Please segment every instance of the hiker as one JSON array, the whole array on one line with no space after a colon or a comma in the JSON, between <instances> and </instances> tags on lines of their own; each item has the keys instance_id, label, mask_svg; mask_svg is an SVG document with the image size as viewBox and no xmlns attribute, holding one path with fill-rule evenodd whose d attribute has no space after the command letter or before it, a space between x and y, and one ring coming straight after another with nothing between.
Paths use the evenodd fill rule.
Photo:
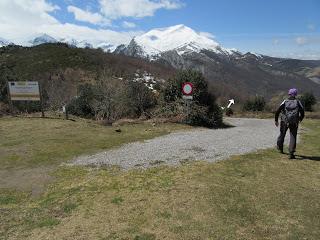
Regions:
<instances>
[{"instance_id":1,"label":"hiker","mask_svg":"<svg viewBox=\"0 0 320 240\"><path fill-rule=\"evenodd\" d=\"M280 106L276 112L275 117L275 124L278 128L279 124L278 119L281 112L280 130L280 134L277 140L277 148L279 152L283 153L283 146L286 133L289 127L290 133L290 140L289 147L290 159L296 159L294 154L296 150L296 141L299 122L303 121L304 115L304 110L303 106L300 101L296 99L298 93L297 89L293 88L294 89L290 89L288 93L289 97L288 99L283 101Z\"/></svg>"}]
</instances>

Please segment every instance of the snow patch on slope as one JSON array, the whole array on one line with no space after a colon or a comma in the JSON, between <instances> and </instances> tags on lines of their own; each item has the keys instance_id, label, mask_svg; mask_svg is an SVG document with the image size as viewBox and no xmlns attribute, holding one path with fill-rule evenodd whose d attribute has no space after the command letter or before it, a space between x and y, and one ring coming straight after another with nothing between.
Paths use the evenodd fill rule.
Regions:
<instances>
[{"instance_id":1,"label":"snow patch on slope","mask_svg":"<svg viewBox=\"0 0 320 240\"><path fill-rule=\"evenodd\" d=\"M143 72L137 71L133 80L134 82L138 82L142 83L150 90L154 92L157 92L157 90L155 90L155 85L158 83L162 83L162 84L166 81L163 79L159 79L153 76L152 74L145 71Z\"/></svg>"}]
</instances>

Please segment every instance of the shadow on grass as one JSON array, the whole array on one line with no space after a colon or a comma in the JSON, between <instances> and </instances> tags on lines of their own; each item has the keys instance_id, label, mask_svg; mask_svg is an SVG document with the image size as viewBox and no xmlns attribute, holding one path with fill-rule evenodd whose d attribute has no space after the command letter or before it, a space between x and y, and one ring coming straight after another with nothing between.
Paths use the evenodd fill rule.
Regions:
<instances>
[{"instance_id":1,"label":"shadow on grass","mask_svg":"<svg viewBox=\"0 0 320 240\"><path fill-rule=\"evenodd\" d=\"M309 160L316 161L320 161L320 156L310 156L300 155L296 155L296 158L299 160Z\"/></svg>"},{"instance_id":2,"label":"shadow on grass","mask_svg":"<svg viewBox=\"0 0 320 240\"><path fill-rule=\"evenodd\" d=\"M34 119L44 119L59 120L71 121L76 122L76 120L74 119L68 118L70 119L66 119L59 117L61 118L57 117L45 116L46 117L36 116L22 116L14 115L11 117L19 118Z\"/></svg>"}]
</instances>

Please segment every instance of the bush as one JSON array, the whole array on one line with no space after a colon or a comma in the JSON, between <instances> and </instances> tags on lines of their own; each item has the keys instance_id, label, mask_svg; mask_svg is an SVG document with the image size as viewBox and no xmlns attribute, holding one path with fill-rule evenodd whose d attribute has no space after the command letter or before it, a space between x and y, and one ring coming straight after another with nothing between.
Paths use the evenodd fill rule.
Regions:
<instances>
[{"instance_id":1,"label":"bush","mask_svg":"<svg viewBox=\"0 0 320 240\"><path fill-rule=\"evenodd\" d=\"M180 71L175 78L171 79L167 82L162 90L161 97L160 108L167 109L168 107L172 110L171 114L184 114L187 119L189 124L194 125L210 127L219 127L222 123L222 113L220 109L215 102L215 97L208 92L208 86L206 80L200 72L192 70L188 70L184 71ZM184 105L186 105L182 99L182 85L186 82L192 82L194 89L193 96L193 100L190 109L189 116L186 115L187 110Z\"/></svg>"},{"instance_id":2,"label":"bush","mask_svg":"<svg viewBox=\"0 0 320 240\"><path fill-rule=\"evenodd\" d=\"M311 111L313 111L313 107L317 102L315 96L311 93L307 93L309 92L305 93L301 96L299 98L303 105L304 105L305 111L313 112Z\"/></svg>"},{"instance_id":3,"label":"bush","mask_svg":"<svg viewBox=\"0 0 320 240\"><path fill-rule=\"evenodd\" d=\"M165 102L161 101L159 102L157 107L153 110L152 115L156 116L154 117L167 118L175 118L175 117L184 115L185 117L185 104L183 100L181 99L176 100L178 101L172 102Z\"/></svg>"},{"instance_id":4,"label":"bush","mask_svg":"<svg viewBox=\"0 0 320 240\"><path fill-rule=\"evenodd\" d=\"M221 111L219 111L219 109L212 110L211 111L210 106L203 106L195 104L194 103L191 107L190 113L187 117L187 123L188 123L195 126L202 126L211 128L212 127L218 127L222 125L222 115ZM219 116L217 113L219 112Z\"/></svg>"},{"instance_id":5,"label":"bush","mask_svg":"<svg viewBox=\"0 0 320 240\"><path fill-rule=\"evenodd\" d=\"M260 96L257 96L251 99L249 99L244 103L243 110L246 111L254 111L252 112L259 111L263 111L265 109L266 103L264 97Z\"/></svg>"},{"instance_id":6,"label":"bush","mask_svg":"<svg viewBox=\"0 0 320 240\"><path fill-rule=\"evenodd\" d=\"M139 117L142 115L150 115L146 112L157 103L153 94L143 83L135 82L128 80L128 81L112 77L108 75L103 75L97 82L96 84L85 84L80 86L78 90L78 96L72 100L68 106L69 113L77 116L93 118L100 120L105 120L110 123L124 117Z\"/></svg>"}]
</instances>

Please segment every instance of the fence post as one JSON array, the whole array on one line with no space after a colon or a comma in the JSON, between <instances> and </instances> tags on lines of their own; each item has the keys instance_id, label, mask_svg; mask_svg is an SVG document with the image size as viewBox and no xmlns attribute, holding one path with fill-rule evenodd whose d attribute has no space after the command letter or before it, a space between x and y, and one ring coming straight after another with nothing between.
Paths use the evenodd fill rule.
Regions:
<instances>
[{"instance_id":1,"label":"fence post","mask_svg":"<svg viewBox=\"0 0 320 240\"><path fill-rule=\"evenodd\" d=\"M43 100L42 87L40 83L41 82L38 83L39 87L40 101L41 113L41 117L44 118L45 116L44 108L43 104Z\"/></svg>"}]
</instances>

